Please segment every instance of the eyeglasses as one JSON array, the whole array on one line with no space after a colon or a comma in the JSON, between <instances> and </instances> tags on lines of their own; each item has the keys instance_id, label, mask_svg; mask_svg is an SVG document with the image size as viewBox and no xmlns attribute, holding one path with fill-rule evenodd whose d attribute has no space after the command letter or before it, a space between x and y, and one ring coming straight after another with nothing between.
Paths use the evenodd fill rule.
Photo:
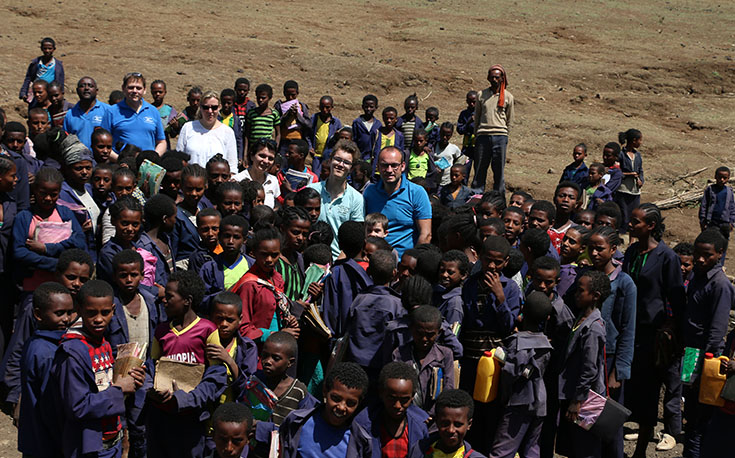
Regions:
<instances>
[{"instance_id":1,"label":"eyeglasses","mask_svg":"<svg viewBox=\"0 0 735 458\"><path fill-rule=\"evenodd\" d=\"M382 163L383 162L379 163L379 165L380 168L385 170L392 169L398 169L403 164L401 163Z\"/></svg>"},{"instance_id":2,"label":"eyeglasses","mask_svg":"<svg viewBox=\"0 0 735 458\"><path fill-rule=\"evenodd\" d=\"M211 111L215 111L219 109L219 106L217 105L200 105L201 109L204 110Z\"/></svg>"},{"instance_id":3,"label":"eyeglasses","mask_svg":"<svg viewBox=\"0 0 735 458\"><path fill-rule=\"evenodd\" d=\"M346 166L350 166L353 164L352 161L347 160L337 157L333 157L331 162L340 163Z\"/></svg>"}]
</instances>

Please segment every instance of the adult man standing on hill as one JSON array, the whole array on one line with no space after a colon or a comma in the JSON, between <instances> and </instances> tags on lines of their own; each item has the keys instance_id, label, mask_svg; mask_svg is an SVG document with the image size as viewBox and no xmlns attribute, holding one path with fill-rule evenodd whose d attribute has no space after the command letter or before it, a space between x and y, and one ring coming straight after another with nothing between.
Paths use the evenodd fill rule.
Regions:
<instances>
[{"instance_id":1,"label":"adult man standing on hill","mask_svg":"<svg viewBox=\"0 0 735 458\"><path fill-rule=\"evenodd\" d=\"M501 65L494 65L489 69L488 76L490 86L480 92L475 108L475 175L471 187L480 191L484 191L487 178L488 167L492 167L494 183L493 189L501 192L505 192L504 171L509 128L514 114L514 99L511 93L505 89L508 84L506 72Z\"/></svg>"}]
</instances>

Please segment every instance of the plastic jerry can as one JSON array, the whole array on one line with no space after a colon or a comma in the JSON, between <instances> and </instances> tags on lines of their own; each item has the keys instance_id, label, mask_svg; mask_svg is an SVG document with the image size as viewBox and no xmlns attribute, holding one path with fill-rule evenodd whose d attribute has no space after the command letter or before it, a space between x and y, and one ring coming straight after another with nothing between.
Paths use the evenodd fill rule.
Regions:
<instances>
[{"instance_id":1,"label":"plastic jerry can","mask_svg":"<svg viewBox=\"0 0 735 458\"><path fill-rule=\"evenodd\" d=\"M701 378L699 396L699 402L703 404L711 405L720 407L724 406L725 400L719 396L726 381L726 375L720 372L721 361L728 361L729 358L722 356L715 358L712 353L705 353L705 357L702 366Z\"/></svg>"},{"instance_id":2,"label":"plastic jerry can","mask_svg":"<svg viewBox=\"0 0 735 458\"><path fill-rule=\"evenodd\" d=\"M489 351L485 351L478 363L473 395L474 400L484 403L488 403L494 401L497 396L501 370L501 362L495 357L498 356L504 359L504 352L502 348L496 348ZM496 352L501 352L497 356Z\"/></svg>"}]
</instances>

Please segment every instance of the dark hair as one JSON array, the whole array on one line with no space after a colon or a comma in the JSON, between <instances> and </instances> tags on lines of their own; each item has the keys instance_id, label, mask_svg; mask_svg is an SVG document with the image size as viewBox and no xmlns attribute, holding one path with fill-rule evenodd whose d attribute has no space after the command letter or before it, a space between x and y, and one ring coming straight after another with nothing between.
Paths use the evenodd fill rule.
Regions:
<instances>
[{"instance_id":1,"label":"dark hair","mask_svg":"<svg viewBox=\"0 0 735 458\"><path fill-rule=\"evenodd\" d=\"M334 232L331 226L325 221L317 221L311 225L311 231L309 235L309 245L322 244L331 245L334 239Z\"/></svg>"},{"instance_id":2,"label":"dark hair","mask_svg":"<svg viewBox=\"0 0 735 458\"><path fill-rule=\"evenodd\" d=\"M616 224L616 230L622 222L622 214L619 207L616 203L611 201L607 201L599 205L596 210L595 220L601 216L605 216L614 219Z\"/></svg>"},{"instance_id":3,"label":"dark hair","mask_svg":"<svg viewBox=\"0 0 735 458\"><path fill-rule=\"evenodd\" d=\"M378 386L381 390L386 388L388 380L406 380L411 382L413 387L413 392L415 392L418 386L418 379L416 371L412 366L406 363L397 361L393 361L385 365L380 371L378 378Z\"/></svg>"},{"instance_id":4,"label":"dark hair","mask_svg":"<svg viewBox=\"0 0 735 458\"><path fill-rule=\"evenodd\" d=\"M235 84L234 86L236 87L241 84L246 84L249 86L250 86L250 82L247 78L241 77L236 79Z\"/></svg>"},{"instance_id":5,"label":"dark hair","mask_svg":"<svg viewBox=\"0 0 735 458\"><path fill-rule=\"evenodd\" d=\"M233 97L233 99L236 95L236 93L234 89L230 88L226 88L222 90L220 94L220 99L224 98L225 97Z\"/></svg>"},{"instance_id":6,"label":"dark hair","mask_svg":"<svg viewBox=\"0 0 735 458\"><path fill-rule=\"evenodd\" d=\"M515 248L511 248L508 254L508 260L507 264L502 272L504 276L510 278L516 275L522 268L525 262L525 260L522 254L519 250Z\"/></svg>"},{"instance_id":7,"label":"dark hair","mask_svg":"<svg viewBox=\"0 0 735 458\"><path fill-rule=\"evenodd\" d=\"M664 219L658 206L652 203L644 203L637 208L644 213L644 221L648 224L653 224L655 225L650 235L656 240L659 241L662 239L665 229Z\"/></svg>"},{"instance_id":8,"label":"dark hair","mask_svg":"<svg viewBox=\"0 0 735 458\"><path fill-rule=\"evenodd\" d=\"M264 190L262 184L256 181L249 180L240 182L240 185L242 189L244 203L249 206L257 197L258 191Z\"/></svg>"},{"instance_id":9,"label":"dark hair","mask_svg":"<svg viewBox=\"0 0 735 458\"><path fill-rule=\"evenodd\" d=\"M423 277L415 275L404 280L401 286L401 301L404 308L409 311L417 306L428 305L432 303L433 288L431 283Z\"/></svg>"},{"instance_id":10,"label":"dark hair","mask_svg":"<svg viewBox=\"0 0 735 458\"><path fill-rule=\"evenodd\" d=\"M472 247L478 249L481 244L479 230L476 223L476 215L469 209L464 209L457 212L457 214L447 220L442 224L447 224L447 234L454 233L458 234L463 240L464 244Z\"/></svg>"},{"instance_id":11,"label":"dark hair","mask_svg":"<svg viewBox=\"0 0 735 458\"><path fill-rule=\"evenodd\" d=\"M515 190L511 195L511 197L515 195L518 195L522 197L524 201L524 202L530 199L534 199L533 198L529 193L522 190Z\"/></svg>"},{"instance_id":12,"label":"dark hair","mask_svg":"<svg viewBox=\"0 0 735 458\"><path fill-rule=\"evenodd\" d=\"M221 221L222 216L217 209L212 207L208 207L201 210L197 213L196 217L197 227L201 220L206 217L218 217Z\"/></svg>"},{"instance_id":13,"label":"dark hair","mask_svg":"<svg viewBox=\"0 0 735 458\"><path fill-rule=\"evenodd\" d=\"M267 84L261 84L256 87L255 92L256 95L260 93L265 93L270 98L272 98L273 94L273 90L271 86Z\"/></svg>"},{"instance_id":14,"label":"dark hair","mask_svg":"<svg viewBox=\"0 0 735 458\"><path fill-rule=\"evenodd\" d=\"M334 100L332 96L328 95L324 95L320 98L319 102L320 104L325 101L329 101L333 104L334 104Z\"/></svg>"},{"instance_id":15,"label":"dark hair","mask_svg":"<svg viewBox=\"0 0 735 458\"><path fill-rule=\"evenodd\" d=\"M0 156L0 175L3 175L7 173L15 166L17 171L17 168L14 162L8 157L4 156Z\"/></svg>"},{"instance_id":16,"label":"dark hair","mask_svg":"<svg viewBox=\"0 0 735 458\"><path fill-rule=\"evenodd\" d=\"M377 107L378 103L378 99L375 95L369 94L367 95L365 95L362 100L362 105L370 101L373 101Z\"/></svg>"},{"instance_id":17,"label":"dark hair","mask_svg":"<svg viewBox=\"0 0 735 458\"><path fill-rule=\"evenodd\" d=\"M542 256L535 259L534 260L531 266L530 273L534 273L539 270L552 271L556 272L557 276L559 275L561 267L559 261L549 256Z\"/></svg>"},{"instance_id":18,"label":"dark hair","mask_svg":"<svg viewBox=\"0 0 735 458\"><path fill-rule=\"evenodd\" d=\"M297 147L296 148L297 152L305 158L308 154L309 150L309 145L305 140L301 139L293 139L288 142L289 146L293 145Z\"/></svg>"},{"instance_id":19,"label":"dark hair","mask_svg":"<svg viewBox=\"0 0 735 458\"><path fill-rule=\"evenodd\" d=\"M270 227L257 230L254 235L253 239L253 247L257 248L262 242L272 240L277 240L281 243L281 233L274 228Z\"/></svg>"},{"instance_id":20,"label":"dark hair","mask_svg":"<svg viewBox=\"0 0 735 458\"><path fill-rule=\"evenodd\" d=\"M83 307L88 297L94 297L96 298L107 297L114 298L114 292L112 286L108 283L104 281L96 279L91 279L83 284L77 295L78 304Z\"/></svg>"},{"instance_id":21,"label":"dark hair","mask_svg":"<svg viewBox=\"0 0 735 458\"><path fill-rule=\"evenodd\" d=\"M529 214L534 211L540 211L546 213L548 220L553 223L555 219L556 215L556 209L555 205L551 202L544 200L539 200L534 203L531 208Z\"/></svg>"},{"instance_id":22,"label":"dark hair","mask_svg":"<svg viewBox=\"0 0 735 458\"><path fill-rule=\"evenodd\" d=\"M365 238L365 245L370 244L374 245L378 250L383 250L392 251L393 249L391 245L383 238L378 237L374 236L370 236Z\"/></svg>"},{"instance_id":23,"label":"dark hair","mask_svg":"<svg viewBox=\"0 0 735 458\"><path fill-rule=\"evenodd\" d=\"M503 256L507 256L511 248L510 244L504 237L500 236L488 236L485 240L482 245L482 253L495 252L499 252Z\"/></svg>"},{"instance_id":24,"label":"dark hair","mask_svg":"<svg viewBox=\"0 0 735 458\"><path fill-rule=\"evenodd\" d=\"M110 92L108 99L109 104L112 105L117 103L123 99L124 99L124 94L119 90L114 90Z\"/></svg>"},{"instance_id":25,"label":"dark hair","mask_svg":"<svg viewBox=\"0 0 735 458\"><path fill-rule=\"evenodd\" d=\"M335 382L338 381L347 388L356 389L361 390L361 400L367 392L369 383L368 377L364 370L357 363L351 362L342 362L334 365L330 372L328 372L324 381L324 387L327 392L331 391L334 387Z\"/></svg>"},{"instance_id":26,"label":"dark hair","mask_svg":"<svg viewBox=\"0 0 735 458\"><path fill-rule=\"evenodd\" d=\"M251 225L254 231L264 228L273 228L276 222L276 212L270 207L263 205L259 205L252 208L250 212L250 219Z\"/></svg>"},{"instance_id":27,"label":"dark hair","mask_svg":"<svg viewBox=\"0 0 735 458\"><path fill-rule=\"evenodd\" d=\"M419 101L416 93L413 93L405 98L404 101L404 108L409 102L413 101L416 103L416 107L418 110L419 106Z\"/></svg>"},{"instance_id":28,"label":"dark hair","mask_svg":"<svg viewBox=\"0 0 735 458\"><path fill-rule=\"evenodd\" d=\"M607 149L612 149L614 153L616 156L620 154L621 149L620 144L619 144L615 142L610 142L606 144L605 144L602 150Z\"/></svg>"},{"instance_id":29,"label":"dark hair","mask_svg":"<svg viewBox=\"0 0 735 458\"><path fill-rule=\"evenodd\" d=\"M421 250L417 258L416 275L424 278L432 284L438 282L438 277L440 265L442 258L442 253L437 249L428 249L424 250Z\"/></svg>"},{"instance_id":30,"label":"dark hair","mask_svg":"<svg viewBox=\"0 0 735 458\"><path fill-rule=\"evenodd\" d=\"M148 199L144 207L144 216L146 223L149 227L158 227L163 222L163 218L176 214L177 210L174 200L164 194L159 193L152 196Z\"/></svg>"},{"instance_id":31,"label":"dark hair","mask_svg":"<svg viewBox=\"0 0 735 458\"><path fill-rule=\"evenodd\" d=\"M224 157L221 153L218 153L213 156L206 162L206 166L205 168L208 173L209 171L210 166L212 166L216 164L226 164L229 170L229 163Z\"/></svg>"},{"instance_id":32,"label":"dark hair","mask_svg":"<svg viewBox=\"0 0 735 458\"><path fill-rule=\"evenodd\" d=\"M299 90L299 86L297 82L293 80L287 80L284 84L283 89L284 93L287 89L296 89L297 91Z\"/></svg>"},{"instance_id":33,"label":"dark hair","mask_svg":"<svg viewBox=\"0 0 735 458\"><path fill-rule=\"evenodd\" d=\"M578 278L587 277L590 279L590 288L591 292L600 292L600 297L596 305L596 308L600 308L602 304L611 293L611 287L609 278L605 273L591 269L588 269L580 274Z\"/></svg>"},{"instance_id":34,"label":"dark hair","mask_svg":"<svg viewBox=\"0 0 735 458\"><path fill-rule=\"evenodd\" d=\"M18 122L13 121L9 121L5 126L3 137L5 137L5 134L13 132L13 133L17 132L22 133L24 137L26 136L27 132L26 127L22 124Z\"/></svg>"},{"instance_id":35,"label":"dark hair","mask_svg":"<svg viewBox=\"0 0 735 458\"><path fill-rule=\"evenodd\" d=\"M454 129L454 125L453 123L446 121L448 122L444 122L440 125L440 129L448 129L452 131L453 133Z\"/></svg>"},{"instance_id":36,"label":"dark hair","mask_svg":"<svg viewBox=\"0 0 735 458\"><path fill-rule=\"evenodd\" d=\"M565 188L569 188L574 189L577 194L576 200L577 199L578 201L582 194L582 190L579 184L576 183L571 181L566 180L561 182L557 185L554 194L555 197L559 190Z\"/></svg>"},{"instance_id":37,"label":"dark hair","mask_svg":"<svg viewBox=\"0 0 735 458\"><path fill-rule=\"evenodd\" d=\"M355 221L346 221L340 225L337 236L339 248L346 254L347 258L351 259L358 255L363 248L365 241L365 232L364 223Z\"/></svg>"},{"instance_id":38,"label":"dark hair","mask_svg":"<svg viewBox=\"0 0 735 458\"><path fill-rule=\"evenodd\" d=\"M599 226L592 229L592 230L587 237L588 240L591 235L598 235L605 239L608 244L616 247L620 246L622 242L616 229L606 226Z\"/></svg>"},{"instance_id":39,"label":"dark hair","mask_svg":"<svg viewBox=\"0 0 735 458\"><path fill-rule=\"evenodd\" d=\"M231 181L227 181L219 184L216 189L215 194L215 200L218 205L222 203L225 197L225 194L233 191L238 193L244 206L244 193L242 187L239 183Z\"/></svg>"},{"instance_id":40,"label":"dark hair","mask_svg":"<svg viewBox=\"0 0 735 458\"><path fill-rule=\"evenodd\" d=\"M502 215L503 219L508 213L514 213L520 216L521 216L521 220L523 223L526 219L526 216L522 209L518 207L514 206L510 206L503 210ZM504 230L504 224L502 220L501 219L501 223L503 223L503 231L501 231L501 234Z\"/></svg>"},{"instance_id":41,"label":"dark hair","mask_svg":"<svg viewBox=\"0 0 735 458\"><path fill-rule=\"evenodd\" d=\"M398 110L395 107L391 106L387 106L382 110L382 114L384 117L387 113L392 112L396 114L396 115L398 114Z\"/></svg>"},{"instance_id":42,"label":"dark hair","mask_svg":"<svg viewBox=\"0 0 735 458\"><path fill-rule=\"evenodd\" d=\"M104 135L109 135L111 138L112 136L111 132L104 128L100 127L96 127L93 131L91 135L91 141L94 141L94 139Z\"/></svg>"},{"instance_id":43,"label":"dark hair","mask_svg":"<svg viewBox=\"0 0 735 458\"><path fill-rule=\"evenodd\" d=\"M113 174L116 168L114 164L106 163L98 163L94 168L92 174L93 175L97 173L98 172L109 172ZM0 173L2 173L2 167L0 167Z\"/></svg>"},{"instance_id":44,"label":"dark hair","mask_svg":"<svg viewBox=\"0 0 735 458\"><path fill-rule=\"evenodd\" d=\"M604 164L599 162L593 162L589 167L590 170L594 170L598 172L599 174L604 175L606 170L606 168Z\"/></svg>"},{"instance_id":45,"label":"dark hair","mask_svg":"<svg viewBox=\"0 0 735 458\"><path fill-rule=\"evenodd\" d=\"M304 207L309 200L318 199L321 206L321 197L319 191L313 188L305 187L297 192L294 198L294 204L299 207Z\"/></svg>"},{"instance_id":46,"label":"dark hair","mask_svg":"<svg viewBox=\"0 0 735 458\"><path fill-rule=\"evenodd\" d=\"M525 329L535 328L543 324L545 324L553 308L549 297L545 294L539 291L533 291L528 294L527 293L522 312L524 324L531 325Z\"/></svg>"},{"instance_id":47,"label":"dark hair","mask_svg":"<svg viewBox=\"0 0 735 458\"><path fill-rule=\"evenodd\" d=\"M673 250L677 255L682 256L693 256L694 247L693 244L686 242L682 242L674 246Z\"/></svg>"},{"instance_id":48,"label":"dark hair","mask_svg":"<svg viewBox=\"0 0 735 458\"><path fill-rule=\"evenodd\" d=\"M498 234L502 236L505 230L504 222L500 218L494 217L489 218L485 218L478 221L478 229L485 226L489 226L493 227ZM525 221L525 214L523 214L523 218Z\"/></svg>"},{"instance_id":49,"label":"dark hair","mask_svg":"<svg viewBox=\"0 0 735 458\"><path fill-rule=\"evenodd\" d=\"M587 151L587 145L584 143L582 142L575 145L573 149L580 148L582 148L583 151L586 155Z\"/></svg>"},{"instance_id":50,"label":"dark hair","mask_svg":"<svg viewBox=\"0 0 735 458\"><path fill-rule=\"evenodd\" d=\"M411 311L409 315L411 323L430 323L440 327L443 320L442 312L436 307L432 305L420 305Z\"/></svg>"},{"instance_id":51,"label":"dark hair","mask_svg":"<svg viewBox=\"0 0 735 458\"><path fill-rule=\"evenodd\" d=\"M179 158L171 156L163 157L160 162L160 166L164 168L168 172L177 172L182 170L184 166L183 165L183 160Z\"/></svg>"},{"instance_id":52,"label":"dark hair","mask_svg":"<svg viewBox=\"0 0 735 458\"><path fill-rule=\"evenodd\" d=\"M721 166L716 169L715 174L716 175L721 172L726 172L729 176L731 173L730 169L726 166Z\"/></svg>"},{"instance_id":53,"label":"dark hair","mask_svg":"<svg viewBox=\"0 0 735 458\"><path fill-rule=\"evenodd\" d=\"M626 131L618 133L618 142L621 144L625 144L628 148L632 142L637 139L642 137L641 131L634 129L629 129Z\"/></svg>"},{"instance_id":54,"label":"dark hair","mask_svg":"<svg viewBox=\"0 0 735 458\"><path fill-rule=\"evenodd\" d=\"M548 253L551 241L547 231L540 228L530 228L525 231L521 237L521 243L531 251L531 255L535 258L543 256Z\"/></svg>"},{"instance_id":55,"label":"dark hair","mask_svg":"<svg viewBox=\"0 0 735 458\"><path fill-rule=\"evenodd\" d=\"M311 223L311 219L306 211L303 207L283 207L277 212L278 220L278 224L277 224L280 228L284 229L291 225L295 221L306 221Z\"/></svg>"},{"instance_id":56,"label":"dark hair","mask_svg":"<svg viewBox=\"0 0 735 458\"><path fill-rule=\"evenodd\" d=\"M298 344L296 339L290 334L284 331L280 331L273 333L266 339L266 343L269 342L276 344L285 346L287 350L287 354L291 357L297 358L298 352Z\"/></svg>"},{"instance_id":57,"label":"dark hair","mask_svg":"<svg viewBox=\"0 0 735 458\"><path fill-rule=\"evenodd\" d=\"M392 280L396 266L395 259L391 251L384 250L378 250L371 255L369 265L367 269L367 273L373 280L374 284L381 285L386 284Z\"/></svg>"},{"instance_id":58,"label":"dark hair","mask_svg":"<svg viewBox=\"0 0 735 458\"><path fill-rule=\"evenodd\" d=\"M166 85L165 81L164 81L160 79L156 79L150 84L151 88L153 85L159 84L163 86L165 91L166 89Z\"/></svg>"},{"instance_id":59,"label":"dark hair","mask_svg":"<svg viewBox=\"0 0 735 458\"><path fill-rule=\"evenodd\" d=\"M127 177L132 179L134 184L136 180L136 175L134 171L128 168L123 167L119 167L112 173L112 184L118 179L123 177Z\"/></svg>"},{"instance_id":60,"label":"dark hair","mask_svg":"<svg viewBox=\"0 0 735 458\"><path fill-rule=\"evenodd\" d=\"M234 423L239 424L246 423L248 431L252 426L254 421L252 411L248 406L241 403L230 402L219 405L214 411L212 415L212 427L216 429L218 423Z\"/></svg>"},{"instance_id":61,"label":"dark hair","mask_svg":"<svg viewBox=\"0 0 735 458\"><path fill-rule=\"evenodd\" d=\"M191 307L196 310L204 298L206 291L205 286L201 278L195 271L176 271L171 274L168 280L168 283L177 282L177 291L180 296L185 299L191 296Z\"/></svg>"},{"instance_id":62,"label":"dark hair","mask_svg":"<svg viewBox=\"0 0 735 458\"><path fill-rule=\"evenodd\" d=\"M136 169L140 169L141 166L144 161L147 160L157 165L160 162L160 158L157 152L153 150L146 150L141 152L135 157L135 161Z\"/></svg>"},{"instance_id":63,"label":"dark hair","mask_svg":"<svg viewBox=\"0 0 735 458\"><path fill-rule=\"evenodd\" d=\"M141 255L136 251L132 249L124 249L113 256L111 263L112 263L113 271L116 271L120 265L124 265L136 263L138 264L140 272L143 273L144 267L144 261Z\"/></svg>"},{"instance_id":64,"label":"dark hair","mask_svg":"<svg viewBox=\"0 0 735 458\"><path fill-rule=\"evenodd\" d=\"M723 237L719 229L715 227L710 227L699 234L695 240L694 245L701 244L709 244L713 245L716 252L721 253L723 252L727 244L727 240Z\"/></svg>"},{"instance_id":65,"label":"dark hair","mask_svg":"<svg viewBox=\"0 0 735 458\"><path fill-rule=\"evenodd\" d=\"M64 178L60 171L54 168L48 166L44 166L36 173L34 185L38 186L39 183L50 183L60 185L64 182Z\"/></svg>"},{"instance_id":66,"label":"dark hair","mask_svg":"<svg viewBox=\"0 0 735 458\"><path fill-rule=\"evenodd\" d=\"M437 398L434 408L435 414L435 418L438 418L440 411L445 408L461 408L468 407L468 420L472 418L474 411L474 402L471 396L465 391L460 389L444 390Z\"/></svg>"},{"instance_id":67,"label":"dark hair","mask_svg":"<svg viewBox=\"0 0 735 458\"><path fill-rule=\"evenodd\" d=\"M211 309L213 310L214 304L233 305L236 309L238 314L242 314L242 300L240 296L230 291L223 291L214 296L212 301L212 305Z\"/></svg>"},{"instance_id":68,"label":"dark hair","mask_svg":"<svg viewBox=\"0 0 735 458\"><path fill-rule=\"evenodd\" d=\"M87 251L77 248L72 248L63 251L59 257L55 271L58 273L62 273L67 270L72 262L82 265L87 265L90 269L90 277L94 271L95 267L91 257Z\"/></svg>"},{"instance_id":69,"label":"dark hair","mask_svg":"<svg viewBox=\"0 0 735 458\"><path fill-rule=\"evenodd\" d=\"M449 250L442 255L441 262L456 262L458 267L459 272L464 275L468 272L469 268L469 261L467 255L463 252L459 250Z\"/></svg>"},{"instance_id":70,"label":"dark hair","mask_svg":"<svg viewBox=\"0 0 735 458\"><path fill-rule=\"evenodd\" d=\"M197 164L190 164L183 167L181 178L182 185L186 179L190 177L203 178L206 184L207 178L207 173L204 168Z\"/></svg>"},{"instance_id":71,"label":"dark hair","mask_svg":"<svg viewBox=\"0 0 735 458\"><path fill-rule=\"evenodd\" d=\"M243 236L247 236L250 226L248 222L245 218L240 215L236 214L225 216L225 217L221 219L220 226L220 233L222 233L222 228L227 225L241 228Z\"/></svg>"},{"instance_id":72,"label":"dark hair","mask_svg":"<svg viewBox=\"0 0 735 458\"><path fill-rule=\"evenodd\" d=\"M437 119L439 115L439 111L437 107L432 107L434 106L427 108L425 112L427 114L432 113L430 114L435 114L437 117Z\"/></svg>"},{"instance_id":73,"label":"dark hair","mask_svg":"<svg viewBox=\"0 0 735 458\"><path fill-rule=\"evenodd\" d=\"M332 254L330 246L322 243L318 243L309 246L305 249L303 254L304 264L308 266L313 263L321 265L332 264Z\"/></svg>"},{"instance_id":74,"label":"dark hair","mask_svg":"<svg viewBox=\"0 0 735 458\"><path fill-rule=\"evenodd\" d=\"M56 47L56 43L54 39L50 37L45 37L41 40L40 44L42 47L44 43L50 43L55 49Z\"/></svg>"},{"instance_id":75,"label":"dark hair","mask_svg":"<svg viewBox=\"0 0 735 458\"><path fill-rule=\"evenodd\" d=\"M139 201L135 197L129 196L122 196L111 206L109 211L111 218L115 219L119 218L122 212L127 210L140 213L142 219L143 213L143 208Z\"/></svg>"},{"instance_id":76,"label":"dark hair","mask_svg":"<svg viewBox=\"0 0 735 458\"><path fill-rule=\"evenodd\" d=\"M504 194L498 191L493 190L483 193L478 205L485 203L489 203L495 208L498 213L502 213L507 206L505 196Z\"/></svg>"},{"instance_id":77,"label":"dark hair","mask_svg":"<svg viewBox=\"0 0 735 458\"><path fill-rule=\"evenodd\" d=\"M63 294L71 295L70 291L65 287L59 283L51 281L40 284L34 291L32 297L33 308L43 311L48 310L51 306L51 296Z\"/></svg>"},{"instance_id":78,"label":"dark hair","mask_svg":"<svg viewBox=\"0 0 735 458\"><path fill-rule=\"evenodd\" d=\"M187 93L187 100L190 96L194 95L199 94L199 95L203 93L202 89L200 87L196 86L193 86Z\"/></svg>"}]
</instances>

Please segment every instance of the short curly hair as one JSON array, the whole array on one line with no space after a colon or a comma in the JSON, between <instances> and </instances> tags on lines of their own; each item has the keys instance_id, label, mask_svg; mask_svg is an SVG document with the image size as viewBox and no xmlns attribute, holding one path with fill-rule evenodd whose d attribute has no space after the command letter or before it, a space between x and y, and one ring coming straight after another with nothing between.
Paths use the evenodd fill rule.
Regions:
<instances>
[{"instance_id":1,"label":"short curly hair","mask_svg":"<svg viewBox=\"0 0 735 458\"><path fill-rule=\"evenodd\" d=\"M416 370L410 365L404 362L393 361L387 364L381 370L378 379L378 385L379 389L385 389L387 385L387 381L393 379L406 380L411 381L413 388L413 392L415 393L418 386L418 378Z\"/></svg>"},{"instance_id":2,"label":"short curly hair","mask_svg":"<svg viewBox=\"0 0 735 458\"><path fill-rule=\"evenodd\" d=\"M192 299L192 308L196 309L201 303L205 295L205 286L202 280L196 272L190 271L176 271L171 274L168 280L169 283L173 282L177 282L177 293L184 298L191 297Z\"/></svg>"},{"instance_id":3,"label":"short curly hair","mask_svg":"<svg viewBox=\"0 0 735 458\"><path fill-rule=\"evenodd\" d=\"M468 419L472 418L474 411L474 402L471 395L462 389L454 389L452 390L445 390L437 397L435 405L435 417L437 417L442 409L447 408L457 408L468 407Z\"/></svg>"},{"instance_id":4,"label":"short curly hair","mask_svg":"<svg viewBox=\"0 0 735 458\"><path fill-rule=\"evenodd\" d=\"M251 409L247 406L243 404L234 402L229 402L221 405L213 412L212 419L212 426L216 428L217 423L238 423L236 424L246 423L249 431L253 424L253 415Z\"/></svg>"},{"instance_id":5,"label":"short curly hair","mask_svg":"<svg viewBox=\"0 0 735 458\"><path fill-rule=\"evenodd\" d=\"M327 375L324 383L325 391L331 391L334 387L335 382L338 381L346 387L361 390L361 398L364 398L367 392L369 384L368 376L359 364L352 362L344 362L335 365Z\"/></svg>"},{"instance_id":6,"label":"short curly hair","mask_svg":"<svg viewBox=\"0 0 735 458\"><path fill-rule=\"evenodd\" d=\"M590 280L590 288L591 292L600 292L600 297L596 305L597 308L601 308L602 304L611 293L611 287L609 277L602 272L592 270L588 270L580 274L579 278L588 277Z\"/></svg>"}]
</instances>

